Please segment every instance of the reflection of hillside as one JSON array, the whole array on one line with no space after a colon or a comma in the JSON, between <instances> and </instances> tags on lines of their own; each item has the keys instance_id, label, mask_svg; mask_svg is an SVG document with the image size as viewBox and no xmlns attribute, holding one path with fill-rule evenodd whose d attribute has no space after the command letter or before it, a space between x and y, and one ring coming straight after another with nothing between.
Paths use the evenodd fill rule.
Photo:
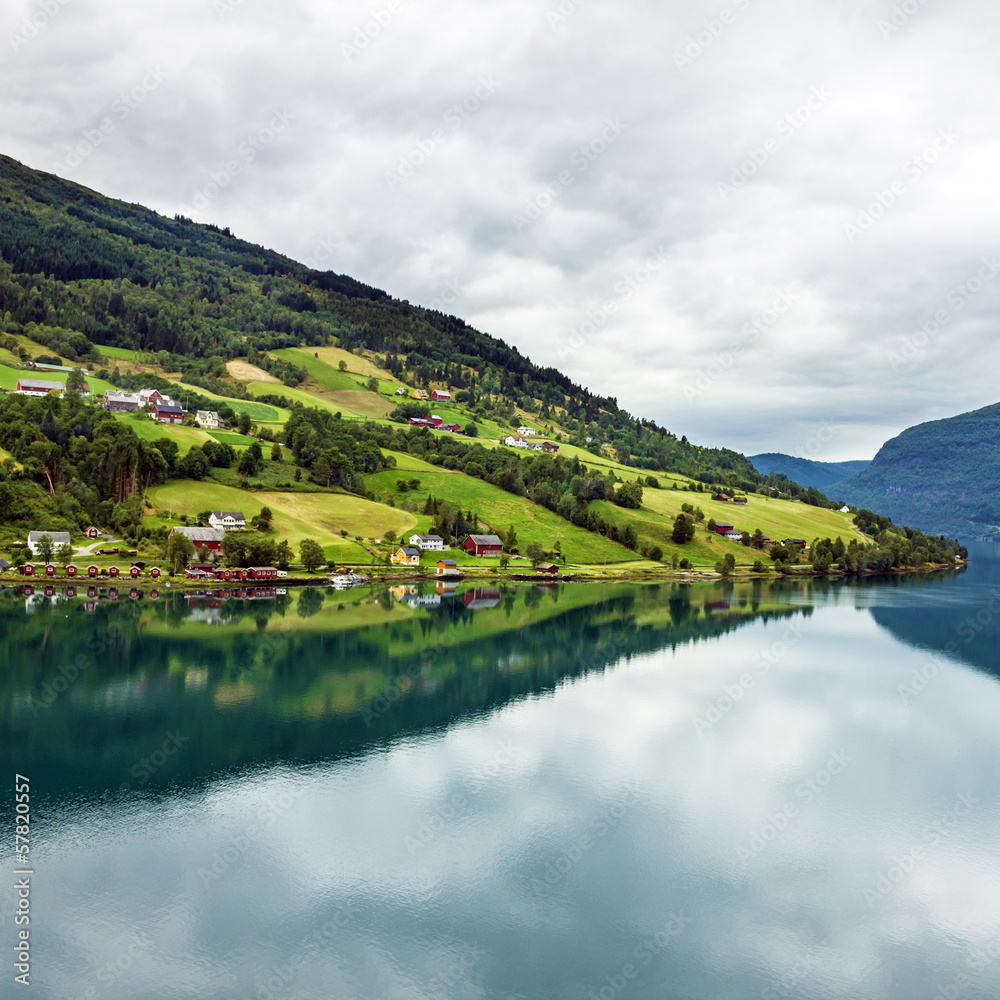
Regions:
<instances>
[{"instance_id":1,"label":"reflection of hillside","mask_svg":"<svg viewBox=\"0 0 1000 1000\"><path fill-rule=\"evenodd\" d=\"M795 613L766 587L728 584L716 587L568 585L470 588L423 603L420 593L360 592L326 597L314 590L269 601L171 601L100 604L90 614L77 602L38 605L26 616L22 596L15 607L0 603L0 652L5 665L0 696L5 723L0 741L19 767L30 768L39 787L116 787L126 781L135 764L176 730L191 740L161 776L164 782L196 782L223 769L286 761L307 762L354 754L371 744L445 725L464 715L486 711L520 697L553 689L558 683L635 655L726 633L753 619ZM75 672L79 675L71 684L60 679Z\"/></svg>"}]
</instances>

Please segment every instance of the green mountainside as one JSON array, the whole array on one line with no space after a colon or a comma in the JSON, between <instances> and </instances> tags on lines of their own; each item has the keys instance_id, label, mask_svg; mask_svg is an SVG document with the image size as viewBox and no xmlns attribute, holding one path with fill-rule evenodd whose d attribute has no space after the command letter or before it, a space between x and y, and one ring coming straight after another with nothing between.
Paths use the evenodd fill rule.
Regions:
<instances>
[{"instance_id":1,"label":"green mountainside","mask_svg":"<svg viewBox=\"0 0 1000 1000\"><path fill-rule=\"evenodd\" d=\"M230 564L285 565L315 541L309 563L382 563L409 533L434 531L454 543L469 533L498 533L509 556L584 566L652 567L661 563L730 572L737 564L760 571L801 561L799 546L769 548L764 538L828 542L813 547L813 564L852 571L950 561L960 552L863 511L857 519L837 511L816 487L803 488L782 473L761 474L745 456L724 448L704 448L624 409L453 316L413 306L346 276L315 270L233 236L229 230L123 203L0 156L0 394L0 494L0 546L22 537L26 529L78 531L91 523L109 529L150 558L163 558L172 526L202 522L211 510L242 510L257 530L226 548ZM189 411L183 425L156 424L145 412L111 414L94 403L109 389L157 388ZM29 398L11 391L34 363L64 368L30 376L71 383L63 397ZM196 410L216 411L226 427L197 427ZM735 525L743 540L713 532L715 523ZM458 561L491 565L452 548ZM169 558L178 566L188 554L176 551Z\"/></svg>"},{"instance_id":2,"label":"green mountainside","mask_svg":"<svg viewBox=\"0 0 1000 1000\"><path fill-rule=\"evenodd\" d=\"M804 487L813 487L825 491L828 487L860 472L871 463L867 460L836 462L824 462L808 459L799 458L779 453L767 453L749 457L750 461L758 471L765 475L780 473Z\"/></svg>"},{"instance_id":3,"label":"green mountainside","mask_svg":"<svg viewBox=\"0 0 1000 1000\"><path fill-rule=\"evenodd\" d=\"M953 535L1000 536L1000 402L982 409L914 426L887 442L864 470L831 486L828 492L852 504L876 509L902 524L918 524L926 531Z\"/></svg>"}]
</instances>

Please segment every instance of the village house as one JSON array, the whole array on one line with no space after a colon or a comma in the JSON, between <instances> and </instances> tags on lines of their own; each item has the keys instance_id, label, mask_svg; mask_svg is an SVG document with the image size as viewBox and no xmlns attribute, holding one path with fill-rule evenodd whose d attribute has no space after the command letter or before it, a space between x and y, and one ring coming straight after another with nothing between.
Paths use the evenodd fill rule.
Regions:
<instances>
[{"instance_id":1,"label":"village house","mask_svg":"<svg viewBox=\"0 0 1000 1000\"><path fill-rule=\"evenodd\" d=\"M454 560L448 560L442 559L437 562L436 567L437 576L442 577L461 577L462 574Z\"/></svg>"},{"instance_id":2,"label":"village house","mask_svg":"<svg viewBox=\"0 0 1000 1000\"><path fill-rule=\"evenodd\" d=\"M170 534L181 534L190 539L197 549L206 548L212 551L221 550L226 531L220 528L204 527L185 527L179 526L173 528Z\"/></svg>"},{"instance_id":3,"label":"village house","mask_svg":"<svg viewBox=\"0 0 1000 1000\"><path fill-rule=\"evenodd\" d=\"M528 447L528 444L524 437L517 435L509 435L504 439L504 443L508 446L523 449Z\"/></svg>"},{"instance_id":4,"label":"village house","mask_svg":"<svg viewBox=\"0 0 1000 1000\"><path fill-rule=\"evenodd\" d=\"M503 554L503 541L496 535L476 535L468 535L463 544L464 550L478 557L497 557Z\"/></svg>"},{"instance_id":5,"label":"village house","mask_svg":"<svg viewBox=\"0 0 1000 1000\"><path fill-rule=\"evenodd\" d=\"M452 397L451 393L445 390L434 390L431 394L431 399L438 401L451 401Z\"/></svg>"},{"instance_id":6,"label":"village house","mask_svg":"<svg viewBox=\"0 0 1000 1000\"><path fill-rule=\"evenodd\" d=\"M724 538L733 541L742 541L743 531L735 528L721 533Z\"/></svg>"},{"instance_id":7,"label":"village house","mask_svg":"<svg viewBox=\"0 0 1000 1000\"><path fill-rule=\"evenodd\" d=\"M418 389L414 389L411 395L413 399L422 400L428 400L429 396L426 390Z\"/></svg>"},{"instance_id":8,"label":"village house","mask_svg":"<svg viewBox=\"0 0 1000 1000\"><path fill-rule=\"evenodd\" d=\"M733 502L740 505L748 505L748 498L745 496L738 496L740 497L735 497Z\"/></svg>"},{"instance_id":9,"label":"village house","mask_svg":"<svg viewBox=\"0 0 1000 1000\"><path fill-rule=\"evenodd\" d=\"M443 551L445 547L444 540L441 536L434 534L416 534L409 537L409 546L426 551Z\"/></svg>"},{"instance_id":10,"label":"village house","mask_svg":"<svg viewBox=\"0 0 1000 1000\"><path fill-rule=\"evenodd\" d=\"M432 414L429 418L434 428L440 428L443 423L443 419L440 415Z\"/></svg>"},{"instance_id":11,"label":"village house","mask_svg":"<svg viewBox=\"0 0 1000 1000\"><path fill-rule=\"evenodd\" d=\"M726 523L716 523L714 530L717 533L725 536L726 532L735 530L734 525Z\"/></svg>"},{"instance_id":12,"label":"village house","mask_svg":"<svg viewBox=\"0 0 1000 1000\"><path fill-rule=\"evenodd\" d=\"M407 391L405 387L400 387L395 390L395 395L399 396L403 396L407 395Z\"/></svg>"},{"instance_id":13,"label":"village house","mask_svg":"<svg viewBox=\"0 0 1000 1000\"><path fill-rule=\"evenodd\" d=\"M216 411L210 411L198 410L196 414L196 422L198 426L204 429L215 430L226 426Z\"/></svg>"},{"instance_id":14,"label":"village house","mask_svg":"<svg viewBox=\"0 0 1000 1000\"><path fill-rule=\"evenodd\" d=\"M419 549L408 547L403 547L398 549L393 553L391 558L393 563L399 565L419 565L421 554Z\"/></svg>"},{"instance_id":15,"label":"village house","mask_svg":"<svg viewBox=\"0 0 1000 1000\"><path fill-rule=\"evenodd\" d=\"M142 389L138 394L139 397L143 406L149 405L157 401L167 399L154 389Z\"/></svg>"},{"instance_id":16,"label":"village house","mask_svg":"<svg viewBox=\"0 0 1000 1000\"><path fill-rule=\"evenodd\" d=\"M104 394L103 407L110 412L136 412L143 404L138 394L115 390L109 390Z\"/></svg>"},{"instance_id":17,"label":"village house","mask_svg":"<svg viewBox=\"0 0 1000 1000\"><path fill-rule=\"evenodd\" d=\"M59 531L30 531L27 537L27 545L33 556L38 554L38 546L42 536L46 535L51 539L53 552L61 545L66 544L71 544L71 536L69 532Z\"/></svg>"},{"instance_id":18,"label":"village house","mask_svg":"<svg viewBox=\"0 0 1000 1000\"><path fill-rule=\"evenodd\" d=\"M171 424L183 424L184 412L180 405L172 401L161 398L151 403L151 417L156 421Z\"/></svg>"},{"instance_id":19,"label":"village house","mask_svg":"<svg viewBox=\"0 0 1000 1000\"><path fill-rule=\"evenodd\" d=\"M548 453L553 454L558 453L560 446L552 442L546 441L542 443L542 450Z\"/></svg>"},{"instance_id":20,"label":"village house","mask_svg":"<svg viewBox=\"0 0 1000 1000\"><path fill-rule=\"evenodd\" d=\"M785 539L783 543L786 546L795 546L804 551L807 547L807 541L800 539Z\"/></svg>"},{"instance_id":21,"label":"village house","mask_svg":"<svg viewBox=\"0 0 1000 1000\"><path fill-rule=\"evenodd\" d=\"M443 424L441 429L447 431L454 433L458 433L462 430L459 424Z\"/></svg>"},{"instance_id":22,"label":"village house","mask_svg":"<svg viewBox=\"0 0 1000 1000\"><path fill-rule=\"evenodd\" d=\"M550 563L541 563L536 568L536 572L554 576L559 574L559 568L554 564Z\"/></svg>"},{"instance_id":23,"label":"village house","mask_svg":"<svg viewBox=\"0 0 1000 1000\"><path fill-rule=\"evenodd\" d=\"M225 531L244 530L247 525L246 519L242 512L233 512L213 511L208 518L209 527L217 529L222 529Z\"/></svg>"},{"instance_id":24,"label":"village house","mask_svg":"<svg viewBox=\"0 0 1000 1000\"><path fill-rule=\"evenodd\" d=\"M46 396L52 393L64 396L65 387L64 383L55 381L28 379L18 379L15 389L16 394L38 397ZM85 398L89 397L90 393L89 387L85 385L80 394Z\"/></svg>"},{"instance_id":25,"label":"village house","mask_svg":"<svg viewBox=\"0 0 1000 1000\"><path fill-rule=\"evenodd\" d=\"M524 436L533 436L537 433L534 428L526 426L522 426L517 428L518 434Z\"/></svg>"}]
</instances>

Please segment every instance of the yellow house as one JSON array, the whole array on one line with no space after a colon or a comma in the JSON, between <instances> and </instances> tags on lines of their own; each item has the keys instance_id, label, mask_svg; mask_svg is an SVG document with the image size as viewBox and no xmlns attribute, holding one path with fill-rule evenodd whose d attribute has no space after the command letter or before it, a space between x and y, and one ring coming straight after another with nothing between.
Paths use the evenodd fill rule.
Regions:
<instances>
[{"instance_id":1,"label":"yellow house","mask_svg":"<svg viewBox=\"0 0 1000 1000\"><path fill-rule=\"evenodd\" d=\"M407 547L403 547L395 551L391 557L394 564L409 565L419 565L421 552L417 549Z\"/></svg>"},{"instance_id":2,"label":"yellow house","mask_svg":"<svg viewBox=\"0 0 1000 1000\"><path fill-rule=\"evenodd\" d=\"M420 389L415 389L412 393L412 398L419 400L428 400L429 396L426 390Z\"/></svg>"}]
</instances>

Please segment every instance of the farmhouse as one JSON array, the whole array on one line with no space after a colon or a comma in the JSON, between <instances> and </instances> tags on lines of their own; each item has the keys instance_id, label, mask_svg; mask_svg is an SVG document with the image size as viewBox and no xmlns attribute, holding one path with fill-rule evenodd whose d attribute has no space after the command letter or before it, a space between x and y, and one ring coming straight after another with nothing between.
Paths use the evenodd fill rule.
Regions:
<instances>
[{"instance_id":1,"label":"farmhouse","mask_svg":"<svg viewBox=\"0 0 1000 1000\"><path fill-rule=\"evenodd\" d=\"M555 564L549 563L541 563L536 568L537 572L550 575L558 575L559 570Z\"/></svg>"},{"instance_id":2,"label":"farmhouse","mask_svg":"<svg viewBox=\"0 0 1000 1000\"><path fill-rule=\"evenodd\" d=\"M714 530L717 533L724 536L727 532L735 530L733 524L723 523L716 523Z\"/></svg>"},{"instance_id":3,"label":"farmhouse","mask_svg":"<svg viewBox=\"0 0 1000 1000\"><path fill-rule=\"evenodd\" d=\"M156 389L143 389L138 394L143 406L148 405L160 400L167 400Z\"/></svg>"},{"instance_id":4,"label":"farmhouse","mask_svg":"<svg viewBox=\"0 0 1000 1000\"><path fill-rule=\"evenodd\" d=\"M443 424L443 418L438 415L433 414L430 416L430 420L434 428L440 428Z\"/></svg>"},{"instance_id":5,"label":"farmhouse","mask_svg":"<svg viewBox=\"0 0 1000 1000\"><path fill-rule=\"evenodd\" d=\"M560 446L551 442L547 441L542 443L542 450L549 453L554 454L558 452Z\"/></svg>"},{"instance_id":6,"label":"farmhouse","mask_svg":"<svg viewBox=\"0 0 1000 1000\"><path fill-rule=\"evenodd\" d=\"M218 429L225 426L223 422L216 411L210 411L198 410L196 414L196 422L198 426L204 429Z\"/></svg>"},{"instance_id":7,"label":"farmhouse","mask_svg":"<svg viewBox=\"0 0 1000 1000\"><path fill-rule=\"evenodd\" d=\"M395 395L399 396L403 396L407 395L407 391L404 387L400 387L395 390Z\"/></svg>"},{"instance_id":8,"label":"farmhouse","mask_svg":"<svg viewBox=\"0 0 1000 1000\"><path fill-rule=\"evenodd\" d=\"M720 493L715 493L712 498L714 501L723 502L727 502L731 499L726 494Z\"/></svg>"},{"instance_id":9,"label":"farmhouse","mask_svg":"<svg viewBox=\"0 0 1000 1000\"><path fill-rule=\"evenodd\" d=\"M519 435L526 436L533 436L537 433L534 428L526 426L522 426L517 429Z\"/></svg>"},{"instance_id":10,"label":"farmhouse","mask_svg":"<svg viewBox=\"0 0 1000 1000\"><path fill-rule=\"evenodd\" d=\"M441 429L447 431L454 433L459 433L461 429L459 424L443 424Z\"/></svg>"},{"instance_id":11,"label":"farmhouse","mask_svg":"<svg viewBox=\"0 0 1000 1000\"><path fill-rule=\"evenodd\" d=\"M180 405L174 402L160 398L152 403L152 419L158 422L162 422L170 424L179 424L183 422L184 416L184 412Z\"/></svg>"},{"instance_id":12,"label":"farmhouse","mask_svg":"<svg viewBox=\"0 0 1000 1000\"><path fill-rule=\"evenodd\" d=\"M469 535L464 541L463 546L466 551L478 557L495 557L502 555L503 545L502 541L497 535Z\"/></svg>"},{"instance_id":13,"label":"farmhouse","mask_svg":"<svg viewBox=\"0 0 1000 1000\"><path fill-rule=\"evenodd\" d=\"M143 405L142 402L137 394L114 390L108 390L105 394L103 402L103 407L110 412L133 412L139 409Z\"/></svg>"},{"instance_id":14,"label":"farmhouse","mask_svg":"<svg viewBox=\"0 0 1000 1000\"><path fill-rule=\"evenodd\" d=\"M785 539L783 544L787 546L797 546L801 550L805 550L807 547L807 541L800 539Z\"/></svg>"},{"instance_id":15,"label":"farmhouse","mask_svg":"<svg viewBox=\"0 0 1000 1000\"><path fill-rule=\"evenodd\" d=\"M408 547L404 547L396 550L391 557L394 564L400 565L419 565L421 554L419 549Z\"/></svg>"},{"instance_id":16,"label":"farmhouse","mask_svg":"<svg viewBox=\"0 0 1000 1000\"><path fill-rule=\"evenodd\" d=\"M206 548L212 551L221 550L226 530L212 527L176 527L171 530L171 535L177 533L184 535L191 540L197 549Z\"/></svg>"},{"instance_id":17,"label":"farmhouse","mask_svg":"<svg viewBox=\"0 0 1000 1000\"><path fill-rule=\"evenodd\" d=\"M215 511L210 514L208 521L211 528L222 529L225 531L242 530L246 528L246 519L242 512L229 512Z\"/></svg>"},{"instance_id":18,"label":"farmhouse","mask_svg":"<svg viewBox=\"0 0 1000 1000\"><path fill-rule=\"evenodd\" d=\"M19 394L38 397L47 395L54 392L61 395L64 390L64 385L60 382L40 380L24 379L19 379L16 384L15 392Z\"/></svg>"},{"instance_id":19,"label":"farmhouse","mask_svg":"<svg viewBox=\"0 0 1000 1000\"><path fill-rule=\"evenodd\" d=\"M411 394L412 398L419 400L428 400L429 396L426 390L419 389L415 389Z\"/></svg>"},{"instance_id":20,"label":"farmhouse","mask_svg":"<svg viewBox=\"0 0 1000 1000\"><path fill-rule=\"evenodd\" d=\"M443 559L438 561L436 568L437 576L442 577L461 577L462 574L454 560L445 560Z\"/></svg>"},{"instance_id":21,"label":"farmhouse","mask_svg":"<svg viewBox=\"0 0 1000 1000\"><path fill-rule=\"evenodd\" d=\"M743 531L738 529L732 529L721 534L727 539L733 541L741 541L742 539Z\"/></svg>"},{"instance_id":22,"label":"farmhouse","mask_svg":"<svg viewBox=\"0 0 1000 1000\"><path fill-rule=\"evenodd\" d=\"M524 437L517 435L509 435L504 439L504 443L508 446L518 448L527 448L528 444Z\"/></svg>"},{"instance_id":23,"label":"farmhouse","mask_svg":"<svg viewBox=\"0 0 1000 1000\"><path fill-rule=\"evenodd\" d=\"M431 394L431 398L436 401L452 401L452 396L450 392L443 390L434 390Z\"/></svg>"},{"instance_id":24,"label":"farmhouse","mask_svg":"<svg viewBox=\"0 0 1000 1000\"><path fill-rule=\"evenodd\" d=\"M444 540L441 536L434 534L416 534L409 537L409 546L426 551L441 551L445 549Z\"/></svg>"},{"instance_id":25,"label":"farmhouse","mask_svg":"<svg viewBox=\"0 0 1000 1000\"><path fill-rule=\"evenodd\" d=\"M65 544L71 544L71 536L69 532L55 531L33 531L28 533L27 544L33 555L38 554L38 544L43 535L47 535L51 540L53 551L59 546Z\"/></svg>"}]
</instances>

